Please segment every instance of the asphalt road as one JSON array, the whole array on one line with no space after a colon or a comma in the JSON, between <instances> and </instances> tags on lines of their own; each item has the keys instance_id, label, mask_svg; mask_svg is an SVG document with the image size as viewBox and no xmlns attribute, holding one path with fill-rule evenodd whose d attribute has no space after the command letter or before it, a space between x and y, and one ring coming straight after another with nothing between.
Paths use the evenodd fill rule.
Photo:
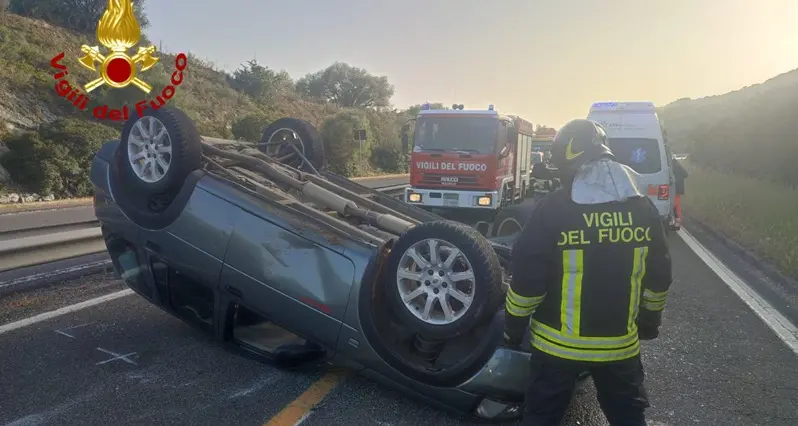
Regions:
<instances>
[{"instance_id":1,"label":"asphalt road","mask_svg":"<svg viewBox=\"0 0 798 426\"><path fill-rule=\"evenodd\" d=\"M351 425L465 425L460 419L412 400L392 390L359 377L347 377L327 394L315 388L323 372L286 372L235 355L198 332L132 294L105 303L5 332L0 328L0 424L25 425L190 424L231 425L295 424L285 412L303 414L303 426ZM798 356L676 235L670 236L675 277L660 339L644 344L643 355L652 407L649 411L649 424L663 426L702 425L745 426L798 424ZM0 299L0 324L6 324L125 288L110 275L98 275L48 288ZM591 384L576 396L566 424L584 426L607 424L597 405ZM740 265L719 248L715 254L737 272ZM308 415L304 415L313 396L324 399Z\"/></svg>"}]
</instances>

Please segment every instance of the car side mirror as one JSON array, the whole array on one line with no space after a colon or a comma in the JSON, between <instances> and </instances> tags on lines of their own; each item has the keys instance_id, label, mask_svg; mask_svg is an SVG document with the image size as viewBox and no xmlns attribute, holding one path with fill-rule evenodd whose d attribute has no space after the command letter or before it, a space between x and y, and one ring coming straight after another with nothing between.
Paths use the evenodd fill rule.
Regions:
<instances>
[{"instance_id":1,"label":"car side mirror","mask_svg":"<svg viewBox=\"0 0 798 426\"><path fill-rule=\"evenodd\" d=\"M499 158L504 158L508 156L510 152L510 148L509 145L505 145L502 149L499 154Z\"/></svg>"}]
</instances>

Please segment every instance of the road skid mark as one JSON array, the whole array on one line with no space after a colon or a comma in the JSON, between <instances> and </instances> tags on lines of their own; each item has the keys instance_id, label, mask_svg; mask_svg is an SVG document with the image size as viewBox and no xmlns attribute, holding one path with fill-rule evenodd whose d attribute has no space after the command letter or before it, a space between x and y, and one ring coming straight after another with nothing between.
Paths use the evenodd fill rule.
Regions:
<instances>
[{"instance_id":1,"label":"road skid mark","mask_svg":"<svg viewBox=\"0 0 798 426\"><path fill-rule=\"evenodd\" d=\"M754 311L794 353L798 356L798 328L772 306L742 279L727 267L686 230L682 228L678 233L681 238L702 261L745 303Z\"/></svg>"},{"instance_id":2,"label":"road skid mark","mask_svg":"<svg viewBox=\"0 0 798 426\"><path fill-rule=\"evenodd\" d=\"M348 376L346 371L333 371L327 373L314 383L303 393L262 426L295 426L301 424L310 414L312 409L344 379Z\"/></svg>"}]
</instances>

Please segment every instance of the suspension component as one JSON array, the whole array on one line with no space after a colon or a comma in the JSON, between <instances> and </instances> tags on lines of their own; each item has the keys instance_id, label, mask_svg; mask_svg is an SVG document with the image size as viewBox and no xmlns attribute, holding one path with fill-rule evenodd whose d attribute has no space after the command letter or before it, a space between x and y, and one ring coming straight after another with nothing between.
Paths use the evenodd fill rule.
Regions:
<instances>
[{"instance_id":1,"label":"suspension component","mask_svg":"<svg viewBox=\"0 0 798 426\"><path fill-rule=\"evenodd\" d=\"M419 334L416 334L414 338L413 345L414 352L424 360L430 363L434 363L439 356L444 346L445 341L441 340L433 340L425 338Z\"/></svg>"}]
</instances>

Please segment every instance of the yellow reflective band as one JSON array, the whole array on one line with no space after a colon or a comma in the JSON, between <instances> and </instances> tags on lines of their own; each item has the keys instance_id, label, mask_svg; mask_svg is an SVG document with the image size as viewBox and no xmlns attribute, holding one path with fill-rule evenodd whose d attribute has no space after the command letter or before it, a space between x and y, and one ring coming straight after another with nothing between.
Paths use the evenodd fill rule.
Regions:
<instances>
[{"instance_id":1,"label":"yellow reflective band","mask_svg":"<svg viewBox=\"0 0 798 426\"><path fill-rule=\"evenodd\" d=\"M666 300L668 293L667 291L661 292L655 292L646 288L643 293L643 299L653 302L664 301Z\"/></svg>"},{"instance_id":2,"label":"yellow reflective band","mask_svg":"<svg viewBox=\"0 0 798 426\"><path fill-rule=\"evenodd\" d=\"M622 349L628 347L633 344L638 340L637 330L622 336L603 337L581 336L568 336L553 328L533 319L530 324L530 327L533 335L537 335L551 342L573 348L580 349Z\"/></svg>"},{"instance_id":3,"label":"yellow reflective band","mask_svg":"<svg viewBox=\"0 0 798 426\"><path fill-rule=\"evenodd\" d=\"M528 297L522 296L513 291L512 287L510 287L507 293L507 300L512 301L512 303L520 307L524 308L531 307L535 307L541 303L544 297L545 296L540 296Z\"/></svg>"},{"instance_id":4,"label":"yellow reflective band","mask_svg":"<svg viewBox=\"0 0 798 426\"><path fill-rule=\"evenodd\" d=\"M641 303L642 307L650 311L660 311L664 310L666 303L664 300L660 302L652 302L645 300Z\"/></svg>"},{"instance_id":5,"label":"yellow reflective band","mask_svg":"<svg viewBox=\"0 0 798 426\"><path fill-rule=\"evenodd\" d=\"M561 319L561 329L564 334L579 336L581 319L581 300L583 269L583 250L566 250L562 252L563 274L561 288L561 305L560 309Z\"/></svg>"},{"instance_id":6,"label":"yellow reflective band","mask_svg":"<svg viewBox=\"0 0 798 426\"><path fill-rule=\"evenodd\" d=\"M633 266L630 281L630 288L629 309L627 330L630 332L636 331L636 321L639 311L642 281L646 271L646 260L648 252L648 246L634 248Z\"/></svg>"},{"instance_id":7,"label":"yellow reflective band","mask_svg":"<svg viewBox=\"0 0 798 426\"><path fill-rule=\"evenodd\" d=\"M519 317L526 317L532 315L534 312L535 308L522 308L515 305L508 299L506 301L505 308L507 312L514 316Z\"/></svg>"},{"instance_id":8,"label":"yellow reflective band","mask_svg":"<svg viewBox=\"0 0 798 426\"><path fill-rule=\"evenodd\" d=\"M532 335L532 346L545 353L559 358L577 361L607 362L627 359L638 355L640 351L639 340L627 348L608 350L587 350L562 347L552 343L538 335Z\"/></svg>"}]
</instances>

